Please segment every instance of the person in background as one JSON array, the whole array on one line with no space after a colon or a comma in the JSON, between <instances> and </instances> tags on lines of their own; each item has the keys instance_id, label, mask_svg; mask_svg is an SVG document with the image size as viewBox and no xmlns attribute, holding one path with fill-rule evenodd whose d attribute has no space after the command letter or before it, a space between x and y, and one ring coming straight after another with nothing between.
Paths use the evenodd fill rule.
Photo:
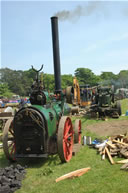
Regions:
<instances>
[{"instance_id":1,"label":"person in background","mask_svg":"<svg viewBox=\"0 0 128 193\"><path fill-rule=\"evenodd\" d=\"M22 97L21 100L19 104L19 108L23 108L24 107L26 103L24 99Z\"/></svg>"}]
</instances>

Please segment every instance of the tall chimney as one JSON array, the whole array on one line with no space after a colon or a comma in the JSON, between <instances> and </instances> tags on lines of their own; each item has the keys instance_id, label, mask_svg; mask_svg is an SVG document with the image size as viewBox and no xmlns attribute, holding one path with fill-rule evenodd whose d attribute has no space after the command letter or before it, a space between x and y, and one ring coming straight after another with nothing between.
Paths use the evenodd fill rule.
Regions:
<instances>
[{"instance_id":1,"label":"tall chimney","mask_svg":"<svg viewBox=\"0 0 128 193\"><path fill-rule=\"evenodd\" d=\"M58 18L56 17L51 17L52 34L53 50L53 55L54 65L54 69L55 85L55 92L56 94L61 92L61 76L60 61L59 45L59 41L58 26Z\"/></svg>"}]
</instances>

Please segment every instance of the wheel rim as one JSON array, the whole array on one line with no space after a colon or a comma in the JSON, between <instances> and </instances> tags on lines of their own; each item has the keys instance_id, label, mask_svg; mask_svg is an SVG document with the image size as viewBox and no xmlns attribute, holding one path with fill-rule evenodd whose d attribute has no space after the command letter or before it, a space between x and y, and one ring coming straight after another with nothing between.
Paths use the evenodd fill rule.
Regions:
<instances>
[{"instance_id":1,"label":"wheel rim","mask_svg":"<svg viewBox=\"0 0 128 193\"><path fill-rule=\"evenodd\" d=\"M77 119L76 119L74 127L74 141L75 143L79 143L80 145L81 141L81 120Z\"/></svg>"},{"instance_id":2,"label":"wheel rim","mask_svg":"<svg viewBox=\"0 0 128 193\"><path fill-rule=\"evenodd\" d=\"M68 161L71 159L72 155L73 141L73 130L71 121L68 117L65 122L64 128L63 141L63 148L65 160Z\"/></svg>"},{"instance_id":3,"label":"wheel rim","mask_svg":"<svg viewBox=\"0 0 128 193\"><path fill-rule=\"evenodd\" d=\"M9 135L8 139L10 140L10 144L8 140L8 149L10 157L14 159L15 160L16 146L15 147L14 137L13 124L13 122L11 122L11 124L9 128L8 135Z\"/></svg>"},{"instance_id":4,"label":"wheel rim","mask_svg":"<svg viewBox=\"0 0 128 193\"><path fill-rule=\"evenodd\" d=\"M57 144L58 150L58 154L62 162L69 162L72 157L73 142L74 134L74 133L71 120L70 117L66 116L62 116L59 122L57 137Z\"/></svg>"},{"instance_id":5,"label":"wheel rim","mask_svg":"<svg viewBox=\"0 0 128 193\"><path fill-rule=\"evenodd\" d=\"M79 119L78 130L78 142L80 145L81 141L81 121Z\"/></svg>"},{"instance_id":6,"label":"wheel rim","mask_svg":"<svg viewBox=\"0 0 128 193\"><path fill-rule=\"evenodd\" d=\"M7 158L12 161L15 161L16 160L15 156L16 150L16 148L14 140L13 124L13 120L11 119L10 119L6 122L3 135L3 149Z\"/></svg>"}]
</instances>

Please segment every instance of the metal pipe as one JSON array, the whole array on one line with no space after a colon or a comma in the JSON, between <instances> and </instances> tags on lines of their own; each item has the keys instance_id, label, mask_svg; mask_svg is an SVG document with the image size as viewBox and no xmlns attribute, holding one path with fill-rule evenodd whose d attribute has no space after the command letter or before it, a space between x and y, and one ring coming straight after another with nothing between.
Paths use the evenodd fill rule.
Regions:
<instances>
[{"instance_id":1,"label":"metal pipe","mask_svg":"<svg viewBox=\"0 0 128 193\"><path fill-rule=\"evenodd\" d=\"M59 45L59 40L58 25L58 18L56 17L51 17L52 34L53 50L53 55L54 65L54 69L55 85L55 93L60 93L61 91L61 76L60 61Z\"/></svg>"}]
</instances>

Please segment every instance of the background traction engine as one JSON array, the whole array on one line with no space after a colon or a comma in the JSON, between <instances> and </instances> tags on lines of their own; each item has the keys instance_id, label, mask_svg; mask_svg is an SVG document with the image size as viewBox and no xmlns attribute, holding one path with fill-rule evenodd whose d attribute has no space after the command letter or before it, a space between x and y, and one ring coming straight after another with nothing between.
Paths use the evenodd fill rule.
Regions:
<instances>
[{"instance_id":1,"label":"background traction engine","mask_svg":"<svg viewBox=\"0 0 128 193\"><path fill-rule=\"evenodd\" d=\"M116 101L115 99L114 92L114 87L112 86L113 87L107 86L99 86L98 88L97 86L97 91L95 97L95 103L91 108L92 112L98 113L96 112L98 112L100 117L103 116L110 116L114 118L118 118L122 114L120 101Z\"/></svg>"},{"instance_id":2,"label":"background traction engine","mask_svg":"<svg viewBox=\"0 0 128 193\"><path fill-rule=\"evenodd\" d=\"M37 73L37 77L32 87L32 91L30 97L31 106L27 107L23 107L15 114L14 118L9 119L6 123L4 128L3 135L3 148L7 159L14 161L18 158L35 157L46 157L51 154L55 154L58 153L60 158L62 162L69 162L72 156L73 144L76 143L81 143L81 121L77 119L75 122L74 127L71 120L69 116L70 110L71 110L65 101L65 96L61 89L60 66L59 53L58 26L58 22L56 17L51 18L52 22L53 49L54 61L55 88L55 93L51 94L47 92L43 89L41 81L39 79L39 73L42 69L42 68L38 71L34 69Z\"/></svg>"}]
</instances>

